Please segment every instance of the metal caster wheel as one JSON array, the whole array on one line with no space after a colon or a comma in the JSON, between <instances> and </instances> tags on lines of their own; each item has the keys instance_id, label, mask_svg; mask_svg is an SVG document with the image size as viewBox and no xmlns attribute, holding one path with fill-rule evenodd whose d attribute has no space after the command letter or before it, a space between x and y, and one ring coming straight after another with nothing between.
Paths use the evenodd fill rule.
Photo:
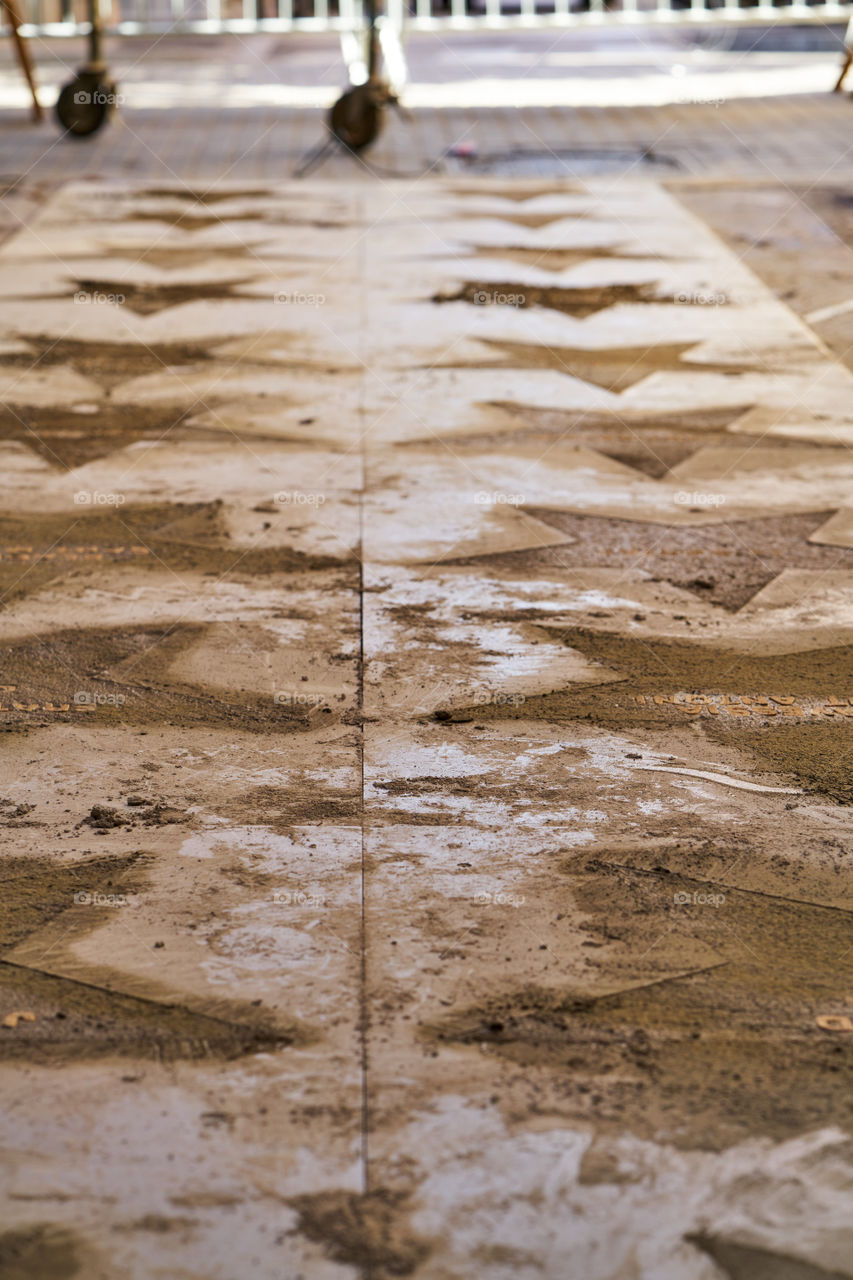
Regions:
<instances>
[{"instance_id":1,"label":"metal caster wheel","mask_svg":"<svg viewBox=\"0 0 853 1280\"><path fill-rule=\"evenodd\" d=\"M57 121L67 134L76 137L87 137L100 129L113 112L117 97L115 84L103 79L99 74L81 72L75 79L64 86L59 95L55 109Z\"/></svg>"},{"instance_id":2,"label":"metal caster wheel","mask_svg":"<svg viewBox=\"0 0 853 1280\"><path fill-rule=\"evenodd\" d=\"M332 133L342 144L352 151L357 152L370 145L378 135L382 121L382 111L375 85L365 83L345 92L332 107L329 119L329 126Z\"/></svg>"}]
</instances>

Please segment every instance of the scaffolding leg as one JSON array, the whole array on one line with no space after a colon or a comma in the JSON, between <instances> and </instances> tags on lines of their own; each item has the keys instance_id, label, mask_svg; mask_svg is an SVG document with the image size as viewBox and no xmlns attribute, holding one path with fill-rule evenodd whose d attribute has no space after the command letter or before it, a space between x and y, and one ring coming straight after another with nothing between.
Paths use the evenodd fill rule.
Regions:
<instances>
[{"instance_id":1,"label":"scaffolding leg","mask_svg":"<svg viewBox=\"0 0 853 1280\"><path fill-rule=\"evenodd\" d=\"M65 85L61 91L55 108L57 120L68 136L81 138L96 132L112 115L118 99L115 83L109 79L108 70L103 62L101 45L103 32L98 0L89 0L90 25L89 42L89 60L78 72L74 80Z\"/></svg>"},{"instance_id":2,"label":"scaffolding leg","mask_svg":"<svg viewBox=\"0 0 853 1280\"><path fill-rule=\"evenodd\" d=\"M32 95L32 114L34 122L40 122L43 118L43 110L38 98L29 49L19 30L21 23L15 0L2 0L2 6L7 12L11 26L12 35L18 60Z\"/></svg>"},{"instance_id":3,"label":"scaffolding leg","mask_svg":"<svg viewBox=\"0 0 853 1280\"><path fill-rule=\"evenodd\" d=\"M837 81L834 87L834 92L838 92L842 90L843 83L853 61L853 18L848 24L844 39L845 51L845 58Z\"/></svg>"}]
</instances>

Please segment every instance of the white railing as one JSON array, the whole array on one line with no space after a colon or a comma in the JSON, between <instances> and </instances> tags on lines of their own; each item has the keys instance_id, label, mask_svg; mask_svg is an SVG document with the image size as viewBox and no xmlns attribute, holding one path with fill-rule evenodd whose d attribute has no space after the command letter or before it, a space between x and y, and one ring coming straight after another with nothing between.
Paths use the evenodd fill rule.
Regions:
<instances>
[{"instance_id":1,"label":"white railing","mask_svg":"<svg viewBox=\"0 0 853 1280\"><path fill-rule=\"evenodd\" d=\"M798 24L847 22L853 15L853 0L387 0L385 21L398 29L429 31L610 25L669 24ZM174 32L217 33L353 31L362 26L362 0L96 0L107 31L123 35ZM89 30L87 0L18 0L25 17L24 34L77 36Z\"/></svg>"}]
</instances>

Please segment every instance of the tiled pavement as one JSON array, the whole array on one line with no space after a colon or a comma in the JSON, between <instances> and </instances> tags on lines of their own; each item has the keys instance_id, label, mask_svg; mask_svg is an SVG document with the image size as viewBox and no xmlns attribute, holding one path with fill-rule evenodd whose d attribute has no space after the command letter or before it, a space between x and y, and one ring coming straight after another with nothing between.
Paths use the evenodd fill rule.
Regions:
<instances>
[{"instance_id":1,"label":"tiled pavement","mask_svg":"<svg viewBox=\"0 0 853 1280\"><path fill-rule=\"evenodd\" d=\"M189 198L186 188L89 182L67 187L2 250L5 510L3 518L3 985L4 1205L0 1260L10 1275L224 1279L416 1275L421 1280L709 1280L763 1275L850 1276L852 953L848 863L853 609L853 376L676 197L650 182L276 183L265 176Z\"/></svg>"}]
</instances>

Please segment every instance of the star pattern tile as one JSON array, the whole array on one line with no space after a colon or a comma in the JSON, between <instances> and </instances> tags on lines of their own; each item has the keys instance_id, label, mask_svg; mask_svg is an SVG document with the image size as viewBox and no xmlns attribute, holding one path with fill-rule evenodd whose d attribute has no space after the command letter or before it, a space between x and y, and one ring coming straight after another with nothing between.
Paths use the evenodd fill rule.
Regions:
<instances>
[{"instance_id":1,"label":"star pattern tile","mask_svg":"<svg viewBox=\"0 0 853 1280\"><path fill-rule=\"evenodd\" d=\"M830 512L785 515L690 526L656 524L531 508L530 513L543 523L554 527L571 539L568 545L521 553L535 558L544 567L623 569L628 580L635 574L649 575L654 581L666 581L726 609L737 611L783 571L794 569L853 571L853 550L816 544L808 539L828 520Z\"/></svg>"},{"instance_id":2,"label":"star pattern tile","mask_svg":"<svg viewBox=\"0 0 853 1280\"><path fill-rule=\"evenodd\" d=\"M713 374L735 377L753 371L753 366L736 362L728 363L696 360L687 362L684 357L702 344L696 342L668 343L646 346L585 348L514 342L488 338L482 339L483 345L495 351L496 361L473 365L467 361L465 367L488 367L492 363L523 369L554 369L617 394L629 389L651 374L667 372Z\"/></svg>"}]
</instances>

